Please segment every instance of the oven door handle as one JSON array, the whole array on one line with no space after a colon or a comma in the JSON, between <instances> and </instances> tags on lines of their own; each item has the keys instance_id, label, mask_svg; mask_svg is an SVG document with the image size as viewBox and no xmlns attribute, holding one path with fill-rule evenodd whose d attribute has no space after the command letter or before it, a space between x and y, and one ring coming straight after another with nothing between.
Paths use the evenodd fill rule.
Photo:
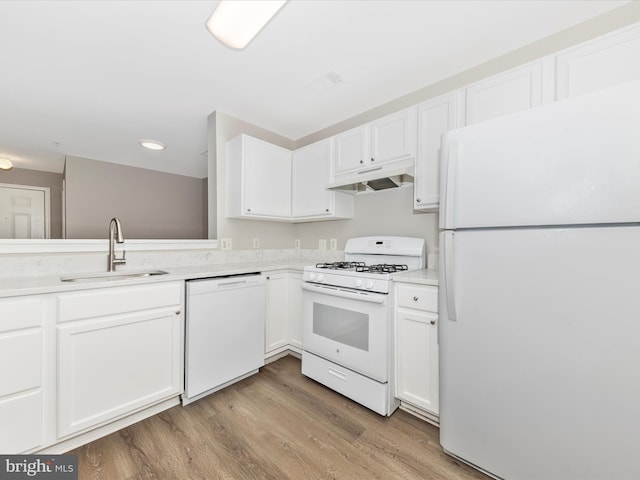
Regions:
<instances>
[{"instance_id":1,"label":"oven door handle","mask_svg":"<svg viewBox=\"0 0 640 480\"><path fill-rule=\"evenodd\" d=\"M302 288L308 291L333 296L374 303L382 304L386 301L387 295L381 294L374 294L366 292L356 292L328 286L322 286L310 283L303 283Z\"/></svg>"}]
</instances>

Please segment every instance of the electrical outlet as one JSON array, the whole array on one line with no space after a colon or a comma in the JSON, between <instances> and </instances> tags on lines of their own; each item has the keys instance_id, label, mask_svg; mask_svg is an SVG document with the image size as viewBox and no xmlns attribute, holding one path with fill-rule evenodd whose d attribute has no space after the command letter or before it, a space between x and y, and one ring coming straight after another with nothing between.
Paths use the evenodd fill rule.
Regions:
<instances>
[{"instance_id":1,"label":"electrical outlet","mask_svg":"<svg viewBox=\"0 0 640 480\"><path fill-rule=\"evenodd\" d=\"M253 238L253 248L255 249L259 249L260 247L260 243L259 238Z\"/></svg>"},{"instance_id":2,"label":"electrical outlet","mask_svg":"<svg viewBox=\"0 0 640 480\"><path fill-rule=\"evenodd\" d=\"M232 239L230 238L221 238L220 241L220 246L221 250L231 250L232 248Z\"/></svg>"},{"instance_id":3,"label":"electrical outlet","mask_svg":"<svg viewBox=\"0 0 640 480\"><path fill-rule=\"evenodd\" d=\"M300 239L295 239L294 242L294 247L295 249L299 249L301 248L301 244Z\"/></svg>"},{"instance_id":4,"label":"electrical outlet","mask_svg":"<svg viewBox=\"0 0 640 480\"><path fill-rule=\"evenodd\" d=\"M332 238L331 240L330 238L330 250L337 250L337 240L336 238Z\"/></svg>"},{"instance_id":5,"label":"electrical outlet","mask_svg":"<svg viewBox=\"0 0 640 480\"><path fill-rule=\"evenodd\" d=\"M325 239L319 239L319 249L322 250L326 250L327 248L327 240Z\"/></svg>"}]
</instances>

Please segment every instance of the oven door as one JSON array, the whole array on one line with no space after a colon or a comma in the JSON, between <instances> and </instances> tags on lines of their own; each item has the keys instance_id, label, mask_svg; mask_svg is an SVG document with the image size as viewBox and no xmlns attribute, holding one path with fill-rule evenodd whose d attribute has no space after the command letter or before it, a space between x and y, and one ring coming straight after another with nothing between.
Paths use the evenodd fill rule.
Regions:
<instances>
[{"instance_id":1,"label":"oven door","mask_svg":"<svg viewBox=\"0 0 640 480\"><path fill-rule=\"evenodd\" d=\"M328 360L384 383L388 381L388 375L390 318L389 295L345 289L308 283L303 283L303 349Z\"/></svg>"}]
</instances>

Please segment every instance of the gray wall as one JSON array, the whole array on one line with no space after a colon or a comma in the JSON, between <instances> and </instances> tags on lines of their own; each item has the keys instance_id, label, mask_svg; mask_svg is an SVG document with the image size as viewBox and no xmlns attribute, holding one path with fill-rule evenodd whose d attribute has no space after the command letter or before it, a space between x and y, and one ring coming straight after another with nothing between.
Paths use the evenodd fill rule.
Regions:
<instances>
[{"instance_id":1,"label":"gray wall","mask_svg":"<svg viewBox=\"0 0 640 480\"><path fill-rule=\"evenodd\" d=\"M50 239L58 239L62 238L62 202L63 174L25 169L14 168L10 170L0 172L0 183L31 186L45 187L50 189Z\"/></svg>"},{"instance_id":2,"label":"gray wall","mask_svg":"<svg viewBox=\"0 0 640 480\"><path fill-rule=\"evenodd\" d=\"M207 238L203 223L203 180L195 178L71 156L67 156L65 165L66 207L66 238L107 238L110 218L118 216L122 223L125 239L194 239Z\"/></svg>"}]
</instances>

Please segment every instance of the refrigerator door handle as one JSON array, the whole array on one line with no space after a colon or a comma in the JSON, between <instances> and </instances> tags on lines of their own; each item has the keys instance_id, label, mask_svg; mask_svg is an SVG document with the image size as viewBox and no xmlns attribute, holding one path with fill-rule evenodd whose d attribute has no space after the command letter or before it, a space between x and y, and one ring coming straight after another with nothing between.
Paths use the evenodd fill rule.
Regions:
<instances>
[{"instance_id":1,"label":"refrigerator door handle","mask_svg":"<svg viewBox=\"0 0 640 480\"><path fill-rule=\"evenodd\" d=\"M449 139L443 139L446 143L446 147L443 151L443 171L442 186L441 205L443 209L440 228L445 229L450 228L454 228L454 184L453 186L457 161L458 148L458 144L457 140Z\"/></svg>"},{"instance_id":2,"label":"refrigerator door handle","mask_svg":"<svg viewBox=\"0 0 640 480\"><path fill-rule=\"evenodd\" d=\"M451 231L446 231L444 234L444 282L444 291L447 308L447 313L448 319L453 321L457 320L457 315L455 305L455 300L453 264L453 242L455 233Z\"/></svg>"}]
</instances>

